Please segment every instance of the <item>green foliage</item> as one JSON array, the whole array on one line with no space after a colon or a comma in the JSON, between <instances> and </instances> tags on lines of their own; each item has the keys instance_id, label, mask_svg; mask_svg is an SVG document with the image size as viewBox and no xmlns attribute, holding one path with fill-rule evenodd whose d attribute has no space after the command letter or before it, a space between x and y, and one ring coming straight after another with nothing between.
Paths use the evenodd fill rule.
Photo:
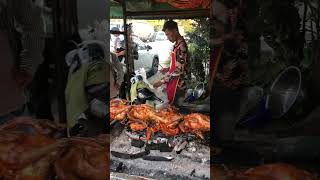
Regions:
<instances>
[{"instance_id":1,"label":"green foliage","mask_svg":"<svg viewBox=\"0 0 320 180\"><path fill-rule=\"evenodd\" d=\"M147 22L147 23L153 26L155 31L158 32L156 31L161 31L164 23L166 21L162 20L149 20L145 22Z\"/></svg>"},{"instance_id":2,"label":"green foliage","mask_svg":"<svg viewBox=\"0 0 320 180\"><path fill-rule=\"evenodd\" d=\"M197 77L197 81L206 82L208 79L207 69L209 65L210 52L209 43L209 20L207 19L197 19L192 23L193 29L193 31L187 31L186 35L189 39L188 45L189 51L189 62L188 67L193 75Z\"/></svg>"},{"instance_id":3,"label":"green foliage","mask_svg":"<svg viewBox=\"0 0 320 180\"><path fill-rule=\"evenodd\" d=\"M260 45L259 38L262 34L267 44L273 48L275 54L272 60L261 56L260 52L252 53L253 55L258 54L258 56L251 57L249 53L250 74L251 84L266 87L270 84L281 70L288 66L292 65L299 66L303 60L304 56L304 37L301 31L302 19L299 14L299 10L296 6L295 0L255 0L256 6L247 9L249 15L245 18L247 28L249 31L249 39L248 43L254 46L249 47L249 52L253 50L255 51L259 51L261 47L252 48Z\"/></svg>"},{"instance_id":4,"label":"green foliage","mask_svg":"<svg viewBox=\"0 0 320 180\"><path fill-rule=\"evenodd\" d=\"M260 6L261 12L260 17L263 21L263 32L265 36L269 37L269 42L276 52L277 60L285 61L289 64L293 64L298 65L303 57L303 45L304 47L303 36L300 31L301 25L301 18L293 0L281 0L283 1L274 0L264 1L260 0ZM270 11L272 8L272 14Z\"/></svg>"},{"instance_id":5,"label":"green foliage","mask_svg":"<svg viewBox=\"0 0 320 180\"><path fill-rule=\"evenodd\" d=\"M194 27L193 25L194 21L189 19L187 20L179 20L177 21L178 25L178 26L183 27L184 31L186 32L184 33L192 33L190 32L194 31Z\"/></svg>"}]
</instances>

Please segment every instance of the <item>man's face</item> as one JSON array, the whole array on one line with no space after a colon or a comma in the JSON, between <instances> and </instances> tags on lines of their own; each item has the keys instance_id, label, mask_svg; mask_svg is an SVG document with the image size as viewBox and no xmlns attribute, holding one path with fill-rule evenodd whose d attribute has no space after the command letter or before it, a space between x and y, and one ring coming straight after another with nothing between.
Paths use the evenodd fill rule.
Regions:
<instances>
[{"instance_id":1,"label":"man's face","mask_svg":"<svg viewBox=\"0 0 320 180\"><path fill-rule=\"evenodd\" d=\"M166 28L165 33L167 37L170 42L175 42L176 40L176 38L177 34L175 30L169 30L167 29Z\"/></svg>"}]
</instances>

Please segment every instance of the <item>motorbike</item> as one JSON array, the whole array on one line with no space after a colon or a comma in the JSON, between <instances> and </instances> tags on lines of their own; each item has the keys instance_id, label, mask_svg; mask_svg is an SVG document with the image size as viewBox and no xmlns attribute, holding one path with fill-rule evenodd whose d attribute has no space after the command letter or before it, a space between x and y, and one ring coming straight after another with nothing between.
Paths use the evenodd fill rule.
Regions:
<instances>
[{"instance_id":1,"label":"motorbike","mask_svg":"<svg viewBox=\"0 0 320 180\"><path fill-rule=\"evenodd\" d=\"M110 85L108 81L102 77L104 70L108 64L106 60L106 46L102 41L94 40L84 41L79 44L74 43L76 48L68 52L65 57L66 63L69 67L69 71L66 92L66 96L68 124L73 124L69 128L69 136L82 136L86 137L91 136L95 136L102 133L107 133L111 130L108 127L107 122L109 107L109 93ZM84 103L82 105L78 102ZM83 95L81 97L81 91ZM101 78L99 79L99 74ZM72 116L74 114L77 116ZM74 105L74 107L70 106Z\"/></svg>"},{"instance_id":2,"label":"motorbike","mask_svg":"<svg viewBox=\"0 0 320 180\"><path fill-rule=\"evenodd\" d=\"M160 105L165 103L165 100L162 99L157 96L153 87L148 81L146 77L146 74L143 68L139 70L135 71L135 75L130 79L131 86L130 90L131 102L134 104L149 104L155 106L160 104Z\"/></svg>"}]
</instances>

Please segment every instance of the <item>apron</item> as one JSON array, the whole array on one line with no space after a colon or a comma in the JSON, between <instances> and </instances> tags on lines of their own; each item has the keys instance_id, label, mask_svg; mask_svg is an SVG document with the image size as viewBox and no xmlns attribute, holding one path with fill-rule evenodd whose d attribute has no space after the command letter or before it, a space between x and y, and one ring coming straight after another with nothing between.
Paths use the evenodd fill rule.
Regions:
<instances>
[{"instance_id":1,"label":"apron","mask_svg":"<svg viewBox=\"0 0 320 180\"><path fill-rule=\"evenodd\" d=\"M174 101L178 84L180 77L175 77L175 78L170 80L167 84L167 89L166 87L167 93L168 101L171 106ZM173 74L176 69L176 56L178 48L180 48L180 42L173 50L172 52L170 66L169 70L169 74Z\"/></svg>"}]
</instances>

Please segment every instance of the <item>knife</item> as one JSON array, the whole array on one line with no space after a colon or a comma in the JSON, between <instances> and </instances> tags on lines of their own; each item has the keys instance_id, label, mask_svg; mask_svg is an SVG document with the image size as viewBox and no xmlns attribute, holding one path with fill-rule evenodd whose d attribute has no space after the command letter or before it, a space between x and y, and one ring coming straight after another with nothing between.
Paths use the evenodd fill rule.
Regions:
<instances>
[{"instance_id":1,"label":"knife","mask_svg":"<svg viewBox=\"0 0 320 180\"><path fill-rule=\"evenodd\" d=\"M147 150L148 151L144 151L139 153L134 154L120 153L122 152L111 151L111 154L116 157L124 159L135 159L143 157L149 154L151 152Z\"/></svg>"},{"instance_id":2,"label":"knife","mask_svg":"<svg viewBox=\"0 0 320 180\"><path fill-rule=\"evenodd\" d=\"M151 161L171 161L175 158L172 157L169 157L155 156L145 156L141 159Z\"/></svg>"}]
</instances>

